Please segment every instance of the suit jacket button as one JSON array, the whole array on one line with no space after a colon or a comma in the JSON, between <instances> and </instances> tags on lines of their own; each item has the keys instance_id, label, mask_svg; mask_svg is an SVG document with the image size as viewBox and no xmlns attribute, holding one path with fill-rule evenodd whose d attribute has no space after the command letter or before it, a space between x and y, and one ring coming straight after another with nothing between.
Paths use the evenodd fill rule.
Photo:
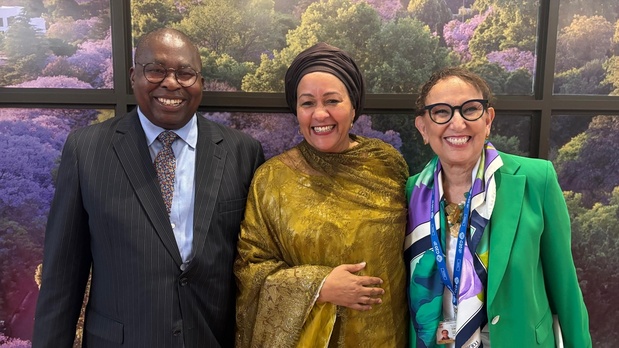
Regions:
<instances>
[{"instance_id":1,"label":"suit jacket button","mask_svg":"<svg viewBox=\"0 0 619 348\"><path fill-rule=\"evenodd\" d=\"M494 317L491 322L494 326L495 325L498 323L500 319L500 315L498 315Z\"/></svg>"},{"instance_id":2,"label":"suit jacket button","mask_svg":"<svg viewBox=\"0 0 619 348\"><path fill-rule=\"evenodd\" d=\"M182 286L186 286L188 283L188 279L186 278L181 278L180 281L180 285Z\"/></svg>"},{"instance_id":3,"label":"suit jacket button","mask_svg":"<svg viewBox=\"0 0 619 348\"><path fill-rule=\"evenodd\" d=\"M179 329L177 329L173 331L173 335L175 336L179 336L181 334L181 330Z\"/></svg>"}]
</instances>

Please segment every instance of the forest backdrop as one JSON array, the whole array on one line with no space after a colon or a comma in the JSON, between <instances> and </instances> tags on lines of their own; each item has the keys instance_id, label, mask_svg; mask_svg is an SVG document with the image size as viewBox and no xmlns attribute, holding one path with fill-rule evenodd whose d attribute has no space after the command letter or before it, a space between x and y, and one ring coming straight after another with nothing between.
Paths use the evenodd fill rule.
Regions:
<instances>
[{"instance_id":1,"label":"forest backdrop","mask_svg":"<svg viewBox=\"0 0 619 348\"><path fill-rule=\"evenodd\" d=\"M414 93L436 68L459 64L482 74L498 95L533 95L539 1L515 0L206 0L135 0L131 1L133 42L142 34L160 26L172 26L189 34L199 44L208 91L282 92L284 71L297 52L321 40L348 50L358 60L368 82L368 93ZM41 262L45 223L54 189L54 178L64 141L71 130L114 117L114 111L104 109L0 108L0 311L0 347L30 347L33 313L38 291L36 272ZM619 336L614 322L619 315L619 302L610 290L619 288L619 162L619 109L615 115L557 115L552 118L551 152L572 218L572 245L579 278L589 312L595 347L619 346ZM22 6L21 15L11 18L7 32L0 32L0 87L19 88L113 89L112 49L109 0L0 0L0 6ZM560 95L619 95L619 3L615 0L561 0L554 92ZM432 154L421 142L412 122L412 114L372 114L362 116L353 128L353 133L380 138L394 145L405 157L413 173L419 170ZM287 149L299 141L294 117L288 114L222 112L204 114L208 118L245 131L262 142L268 158ZM499 110L490 140L502 151L528 155L533 115L505 114ZM44 18L47 30L38 31L30 23L32 18Z\"/></svg>"}]
</instances>

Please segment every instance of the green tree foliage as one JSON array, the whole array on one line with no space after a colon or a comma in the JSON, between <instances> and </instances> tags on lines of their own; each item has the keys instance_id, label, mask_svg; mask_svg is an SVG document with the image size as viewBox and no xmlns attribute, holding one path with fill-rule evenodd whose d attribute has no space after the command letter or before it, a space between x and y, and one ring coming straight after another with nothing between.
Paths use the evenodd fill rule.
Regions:
<instances>
[{"instance_id":1,"label":"green tree foliage","mask_svg":"<svg viewBox=\"0 0 619 348\"><path fill-rule=\"evenodd\" d=\"M202 75L206 80L208 86L214 83L222 83L230 88L225 88L220 86L215 89L211 89L207 88L207 90L219 90L236 91L240 90L243 77L248 74L256 70L256 65L251 62L237 62L234 58L227 54L223 54L219 55L206 49L200 49L203 65Z\"/></svg>"},{"instance_id":2,"label":"green tree foliage","mask_svg":"<svg viewBox=\"0 0 619 348\"><path fill-rule=\"evenodd\" d=\"M54 22L58 19L66 17L70 17L76 19L82 18L83 13L81 12L81 8L75 0L43 0L43 4L46 8L48 20Z\"/></svg>"},{"instance_id":3,"label":"green tree foliage","mask_svg":"<svg viewBox=\"0 0 619 348\"><path fill-rule=\"evenodd\" d=\"M610 95L619 95L619 20L617 20L615 24L615 29L612 41L612 51L613 55L604 65L606 73L606 77L603 83L607 83L611 84L613 89L610 93Z\"/></svg>"},{"instance_id":4,"label":"green tree foliage","mask_svg":"<svg viewBox=\"0 0 619 348\"><path fill-rule=\"evenodd\" d=\"M285 35L291 23L285 21L289 17L276 14L273 0L249 0L246 5L242 8L241 15L242 21L236 29L237 35L234 41L234 50L228 51L233 57L247 61L258 62L258 59L266 47L278 49L282 47L285 43L281 40Z\"/></svg>"},{"instance_id":5,"label":"green tree foliage","mask_svg":"<svg viewBox=\"0 0 619 348\"><path fill-rule=\"evenodd\" d=\"M282 51L273 51L273 58L266 54L261 54L261 61L255 72L245 75L243 78L241 87L243 91L252 92L284 92L283 80L287 67L297 53L289 48L284 48Z\"/></svg>"},{"instance_id":6,"label":"green tree foliage","mask_svg":"<svg viewBox=\"0 0 619 348\"><path fill-rule=\"evenodd\" d=\"M138 39L145 34L155 29L167 26L169 26L183 18L174 4L174 0L141 0L139 1L131 1L131 12L132 34L134 41L134 45L136 44Z\"/></svg>"},{"instance_id":7,"label":"green tree foliage","mask_svg":"<svg viewBox=\"0 0 619 348\"><path fill-rule=\"evenodd\" d=\"M245 61L258 62L260 56L267 48L272 49L281 47L284 30L291 24L286 21L287 17L275 13L273 0L255 0L243 1L209 0L192 7L187 12L176 27L189 35L196 44L220 55L227 54L239 61Z\"/></svg>"},{"instance_id":8,"label":"green tree foliage","mask_svg":"<svg viewBox=\"0 0 619 348\"><path fill-rule=\"evenodd\" d=\"M315 43L323 41L346 50L351 53L364 73L370 93L413 93L428 78L432 71L451 63L448 50L440 46L438 37L432 34L427 26L413 18L400 18L387 22L382 22L376 10L363 2L354 3L348 0L330 0L311 4L303 15L299 26L287 35L287 46L280 51L276 50L270 55L264 54L255 73L245 76L242 87L246 91L262 91L279 92L283 91L283 77L288 66L292 60L299 52Z\"/></svg>"},{"instance_id":9,"label":"green tree foliage","mask_svg":"<svg viewBox=\"0 0 619 348\"><path fill-rule=\"evenodd\" d=\"M614 56L609 59L604 65L606 73L606 77L604 82L612 84L613 88L609 94L615 96L619 96L619 54L618 56Z\"/></svg>"},{"instance_id":10,"label":"green tree foliage","mask_svg":"<svg viewBox=\"0 0 619 348\"><path fill-rule=\"evenodd\" d=\"M506 80L504 89L504 93L508 95L531 95L533 88L533 78L531 74L525 69L517 69L516 71L510 72Z\"/></svg>"},{"instance_id":11,"label":"green tree foliage","mask_svg":"<svg viewBox=\"0 0 619 348\"><path fill-rule=\"evenodd\" d=\"M619 2L614 0L560 0L559 17L559 28L567 27L576 15L592 17L590 16L603 16L608 21L612 22L619 18Z\"/></svg>"},{"instance_id":12,"label":"green tree foliage","mask_svg":"<svg viewBox=\"0 0 619 348\"><path fill-rule=\"evenodd\" d=\"M477 59L465 64L465 67L478 74L484 78L488 84L492 92L496 95L505 94L505 81L509 78L509 73L497 64L493 63L489 63L486 59Z\"/></svg>"},{"instance_id":13,"label":"green tree foliage","mask_svg":"<svg viewBox=\"0 0 619 348\"><path fill-rule=\"evenodd\" d=\"M12 24L4 35L2 51L6 53L7 59L7 64L0 66L0 73L2 85L9 85L26 80L34 79L38 76L45 65L48 44L42 34L29 24L29 18L22 16L18 16L13 19Z\"/></svg>"},{"instance_id":14,"label":"green tree foliage","mask_svg":"<svg viewBox=\"0 0 619 348\"><path fill-rule=\"evenodd\" d=\"M557 41L557 55L556 72L563 72L574 68L578 68L584 66L588 62L595 60L606 61L608 53L612 47L612 39L614 31L613 25L601 16L575 16L571 24L560 31Z\"/></svg>"},{"instance_id":15,"label":"green tree foliage","mask_svg":"<svg viewBox=\"0 0 619 348\"><path fill-rule=\"evenodd\" d=\"M241 88L245 91L283 92L283 79L286 69L297 54L308 47L318 42L323 41L348 51L352 54L364 70L363 63L369 61L369 53L366 47L367 41L375 33L380 31L380 19L373 8L363 2L354 4L347 0L328 0L328 1L312 3L303 14L300 25L287 35L287 46L280 50L275 50L270 54L262 53L260 64L255 73L246 75Z\"/></svg>"},{"instance_id":16,"label":"green tree foliage","mask_svg":"<svg viewBox=\"0 0 619 348\"><path fill-rule=\"evenodd\" d=\"M558 116L553 116L551 120L551 129L550 146L551 152L549 158L554 161L558 155L558 151L573 138L586 131L593 117L584 115L562 115ZM565 148L566 154L571 149Z\"/></svg>"},{"instance_id":17,"label":"green tree foliage","mask_svg":"<svg viewBox=\"0 0 619 348\"><path fill-rule=\"evenodd\" d=\"M398 131L403 142L400 151L408 164L410 173L412 174L420 172L428 161L435 155L429 145L424 145L420 136L414 124L415 115L411 114L372 114L372 126L377 130L383 132L394 129Z\"/></svg>"},{"instance_id":18,"label":"green tree foliage","mask_svg":"<svg viewBox=\"0 0 619 348\"><path fill-rule=\"evenodd\" d=\"M619 154L613 150L619 142L619 116L596 116L592 120L587 130L574 138L560 149L555 163L562 188L582 194L582 202L587 207L591 207L595 202L608 203L612 189L619 185L619 176L615 174L619 172Z\"/></svg>"},{"instance_id":19,"label":"green tree foliage","mask_svg":"<svg viewBox=\"0 0 619 348\"><path fill-rule=\"evenodd\" d=\"M581 286L588 310L590 322L597 324L591 326L594 347L608 347L607 342L616 342L619 338L619 334L616 329L616 323L608 319L616 317L616 296L614 291L619 285L619 275L616 271L619 267L619 242L617 226L619 225L619 187L615 187L609 194L610 198L607 204L596 203L589 209L583 201L583 195L570 191L564 192L572 224L572 250Z\"/></svg>"},{"instance_id":20,"label":"green tree foliage","mask_svg":"<svg viewBox=\"0 0 619 348\"><path fill-rule=\"evenodd\" d=\"M237 28L243 20L238 9L233 2L224 0L210 0L192 7L176 27L189 35L198 46L207 48L212 51L218 53L224 53L233 46Z\"/></svg>"},{"instance_id":21,"label":"green tree foliage","mask_svg":"<svg viewBox=\"0 0 619 348\"><path fill-rule=\"evenodd\" d=\"M429 77L433 71L454 63L450 58L449 51L445 48L439 46L439 38L431 33L429 27L416 19L408 18L401 18L384 24L376 34L368 40L367 51L371 53L364 65L365 76L371 93L416 93L419 88Z\"/></svg>"},{"instance_id":22,"label":"green tree foliage","mask_svg":"<svg viewBox=\"0 0 619 348\"><path fill-rule=\"evenodd\" d=\"M482 59L489 53L495 51L500 51L514 47L524 51L536 52L537 26L537 22L539 5L539 1L521 0L477 0L474 4L474 8L481 13L491 8L492 12L485 21L480 24L470 42L470 50L474 59Z\"/></svg>"},{"instance_id":23,"label":"green tree foliage","mask_svg":"<svg viewBox=\"0 0 619 348\"><path fill-rule=\"evenodd\" d=\"M489 141L500 151L508 153L522 156L526 156L527 154L520 150L520 143L518 137L514 136L509 137L496 134L495 135L491 135Z\"/></svg>"},{"instance_id":24,"label":"green tree foliage","mask_svg":"<svg viewBox=\"0 0 619 348\"><path fill-rule=\"evenodd\" d=\"M298 45L306 47L319 41L323 41L350 52L361 65L367 60L367 55L371 53L366 49L367 40L381 29L381 20L376 10L364 2L354 3L348 0L328 0L311 4L303 14L300 25L288 35L287 40L289 47Z\"/></svg>"},{"instance_id":25,"label":"green tree foliage","mask_svg":"<svg viewBox=\"0 0 619 348\"><path fill-rule=\"evenodd\" d=\"M452 19L452 13L444 0L411 0L407 9L413 18L415 18L428 25L431 31L435 33L442 38L443 36L443 26Z\"/></svg>"},{"instance_id":26,"label":"green tree foliage","mask_svg":"<svg viewBox=\"0 0 619 348\"><path fill-rule=\"evenodd\" d=\"M495 95L531 95L532 91L532 75L525 69L519 69L509 72L507 71L497 63L490 63L485 58L471 61L465 64L463 66L478 74L484 78Z\"/></svg>"},{"instance_id":27,"label":"green tree foliage","mask_svg":"<svg viewBox=\"0 0 619 348\"><path fill-rule=\"evenodd\" d=\"M585 63L583 67L573 68L567 71L556 74L553 88L555 94L573 94L584 95L588 94L597 95L606 95L610 93L612 89L611 85L605 77L606 71L604 67L604 63L599 59L595 59Z\"/></svg>"},{"instance_id":28,"label":"green tree foliage","mask_svg":"<svg viewBox=\"0 0 619 348\"><path fill-rule=\"evenodd\" d=\"M489 139L496 148L501 151L522 156L526 156L529 154L529 150L528 146L530 142L531 117L524 117L520 115L503 114L502 112L495 112L495 118L492 124L492 127ZM514 136L503 136L503 134L509 134Z\"/></svg>"},{"instance_id":29,"label":"green tree foliage","mask_svg":"<svg viewBox=\"0 0 619 348\"><path fill-rule=\"evenodd\" d=\"M43 2L43 0L31 0L23 4L24 8L24 12L27 16L32 17L39 17L46 11Z\"/></svg>"}]
</instances>

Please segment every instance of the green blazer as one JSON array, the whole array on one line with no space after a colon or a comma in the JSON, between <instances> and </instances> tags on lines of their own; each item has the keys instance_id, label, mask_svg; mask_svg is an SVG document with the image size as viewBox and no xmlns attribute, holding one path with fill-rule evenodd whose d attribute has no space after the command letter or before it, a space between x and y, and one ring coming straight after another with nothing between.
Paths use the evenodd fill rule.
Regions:
<instances>
[{"instance_id":1,"label":"green blazer","mask_svg":"<svg viewBox=\"0 0 619 348\"><path fill-rule=\"evenodd\" d=\"M490 244L486 306L491 345L500 348L544 347L555 348L552 314L557 314L562 328L565 347L592 347L588 316L579 285L571 251L571 226L567 207L552 162L500 153L503 165L495 174L497 193L494 211L485 232L490 234ZM408 179L406 191L409 201L418 174ZM415 346L415 333L411 332L411 344Z\"/></svg>"}]
</instances>

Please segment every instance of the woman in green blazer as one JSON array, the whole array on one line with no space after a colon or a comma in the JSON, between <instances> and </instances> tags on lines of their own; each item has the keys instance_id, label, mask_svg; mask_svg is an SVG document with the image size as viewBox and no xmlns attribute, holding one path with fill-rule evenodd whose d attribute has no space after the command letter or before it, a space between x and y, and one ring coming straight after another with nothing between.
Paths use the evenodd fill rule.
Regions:
<instances>
[{"instance_id":1,"label":"woman in green blazer","mask_svg":"<svg viewBox=\"0 0 619 348\"><path fill-rule=\"evenodd\" d=\"M409 203L409 219L405 244L405 256L408 272L409 309L411 316L411 347L418 347L555 347L556 341L553 332L553 316L557 317L562 329L562 337L565 347L592 347L587 312L579 286L571 251L570 219L554 168L550 162L500 153L487 140L495 113L489 102L492 95L485 81L475 74L460 68L449 68L436 72L422 88L417 104L419 112L415 124L425 142L429 143L436 155L421 172L409 178L406 190ZM442 340L445 329L454 340Z\"/></svg>"}]
</instances>

